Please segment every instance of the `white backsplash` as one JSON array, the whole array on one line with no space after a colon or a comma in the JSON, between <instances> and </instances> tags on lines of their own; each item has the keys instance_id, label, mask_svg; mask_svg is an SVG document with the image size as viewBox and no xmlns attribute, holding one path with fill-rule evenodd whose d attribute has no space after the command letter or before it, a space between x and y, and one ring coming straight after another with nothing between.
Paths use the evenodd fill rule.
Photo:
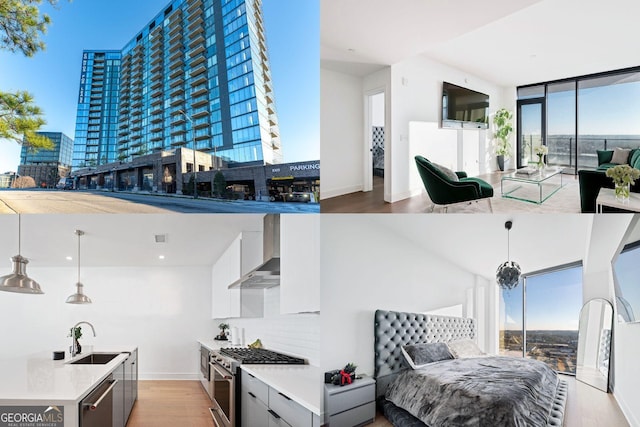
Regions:
<instances>
[{"instance_id":1,"label":"white backsplash","mask_svg":"<svg viewBox=\"0 0 640 427\"><path fill-rule=\"evenodd\" d=\"M279 287L265 289L264 318L218 319L214 319L212 336L218 333L217 325L223 321L231 326L243 330L242 339L242 345L245 346L259 338L265 348L304 358L311 364L316 366L320 364L320 315L312 313L280 315L280 304Z\"/></svg>"}]
</instances>

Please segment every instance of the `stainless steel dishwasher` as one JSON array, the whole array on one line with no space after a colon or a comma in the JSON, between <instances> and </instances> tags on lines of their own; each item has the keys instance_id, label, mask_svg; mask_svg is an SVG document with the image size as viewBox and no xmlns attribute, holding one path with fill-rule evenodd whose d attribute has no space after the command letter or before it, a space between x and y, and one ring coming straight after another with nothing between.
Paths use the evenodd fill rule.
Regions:
<instances>
[{"instance_id":1,"label":"stainless steel dishwasher","mask_svg":"<svg viewBox=\"0 0 640 427\"><path fill-rule=\"evenodd\" d=\"M80 427L112 427L113 423L113 389L119 380L113 378L113 374L108 377L80 402L79 413L80 411Z\"/></svg>"}]
</instances>

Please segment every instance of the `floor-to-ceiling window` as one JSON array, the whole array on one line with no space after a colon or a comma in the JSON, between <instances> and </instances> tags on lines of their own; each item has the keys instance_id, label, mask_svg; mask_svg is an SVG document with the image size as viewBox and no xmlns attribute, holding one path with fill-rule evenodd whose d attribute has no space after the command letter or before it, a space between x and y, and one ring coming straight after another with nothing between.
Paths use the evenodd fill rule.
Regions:
<instances>
[{"instance_id":1,"label":"floor-to-ceiling window","mask_svg":"<svg viewBox=\"0 0 640 427\"><path fill-rule=\"evenodd\" d=\"M540 139L549 149L547 164L564 168L565 173L576 173L581 169L593 169L597 167L597 150L612 149L616 147L633 148L640 146L640 67L626 69L518 87L518 120L518 166L526 166L531 159L531 151L536 142L535 129L532 133L530 124L540 113L543 124L539 126L542 132ZM523 106L532 104L533 93L538 99L540 112Z\"/></svg>"},{"instance_id":2,"label":"floor-to-ceiling window","mask_svg":"<svg viewBox=\"0 0 640 427\"><path fill-rule=\"evenodd\" d=\"M542 361L558 372L574 374L577 352L579 315L582 304L582 264L579 262L523 275L519 286L514 289L501 291L500 314L501 325L500 336L500 354L519 357L525 357Z\"/></svg>"}]
</instances>

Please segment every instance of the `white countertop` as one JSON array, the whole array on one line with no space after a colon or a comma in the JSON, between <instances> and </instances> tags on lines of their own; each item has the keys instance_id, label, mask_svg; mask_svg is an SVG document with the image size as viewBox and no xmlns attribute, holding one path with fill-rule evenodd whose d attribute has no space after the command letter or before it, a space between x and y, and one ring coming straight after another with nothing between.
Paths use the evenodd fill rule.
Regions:
<instances>
[{"instance_id":1,"label":"white countertop","mask_svg":"<svg viewBox=\"0 0 640 427\"><path fill-rule=\"evenodd\" d=\"M222 348L236 347L240 348L241 347L247 347L240 345L232 345L230 340L222 340L206 339L201 340L197 342L206 348L211 351L216 351Z\"/></svg>"},{"instance_id":2,"label":"white countertop","mask_svg":"<svg viewBox=\"0 0 640 427\"><path fill-rule=\"evenodd\" d=\"M316 415L321 416L322 373L319 367L308 365L258 365L242 364L241 369L257 378L276 390L295 401Z\"/></svg>"},{"instance_id":3,"label":"white countertop","mask_svg":"<svg viewBox=\"0 0 640 427\"><path fill-rule=\"evenodd\" d=\"M137 347L125 346L117 347L83 346L83 352L72 359L67 352L64 360L52 360L53 352L45 352L27 356L0 360L0 404L19 404L25 401L32 403L40 401L49 405L54 404L77 403L124 361L128 356L127 352L133 352ZM73 365L68 362L84 357L91 353L120 353L125 352L106 364L100 365Z\"/></svg>"}]
</instances>

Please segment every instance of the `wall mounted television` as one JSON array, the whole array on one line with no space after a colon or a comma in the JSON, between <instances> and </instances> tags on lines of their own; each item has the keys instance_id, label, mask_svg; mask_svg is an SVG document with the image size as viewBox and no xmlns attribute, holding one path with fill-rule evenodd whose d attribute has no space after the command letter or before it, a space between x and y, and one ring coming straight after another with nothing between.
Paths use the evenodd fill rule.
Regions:
<instances>
[{"instance_id":1,"label":"wall mounted television","mask_svg":"<svg viewBox=\"0 0 640 427\"><path fill-rule=\"evenodd\" d=\"M441 128L463 128L488 129L489 102L489 96L485 94L455 85L447 82L443 82L442 99L442 115Z\"/></svg>"}]
</instances>

